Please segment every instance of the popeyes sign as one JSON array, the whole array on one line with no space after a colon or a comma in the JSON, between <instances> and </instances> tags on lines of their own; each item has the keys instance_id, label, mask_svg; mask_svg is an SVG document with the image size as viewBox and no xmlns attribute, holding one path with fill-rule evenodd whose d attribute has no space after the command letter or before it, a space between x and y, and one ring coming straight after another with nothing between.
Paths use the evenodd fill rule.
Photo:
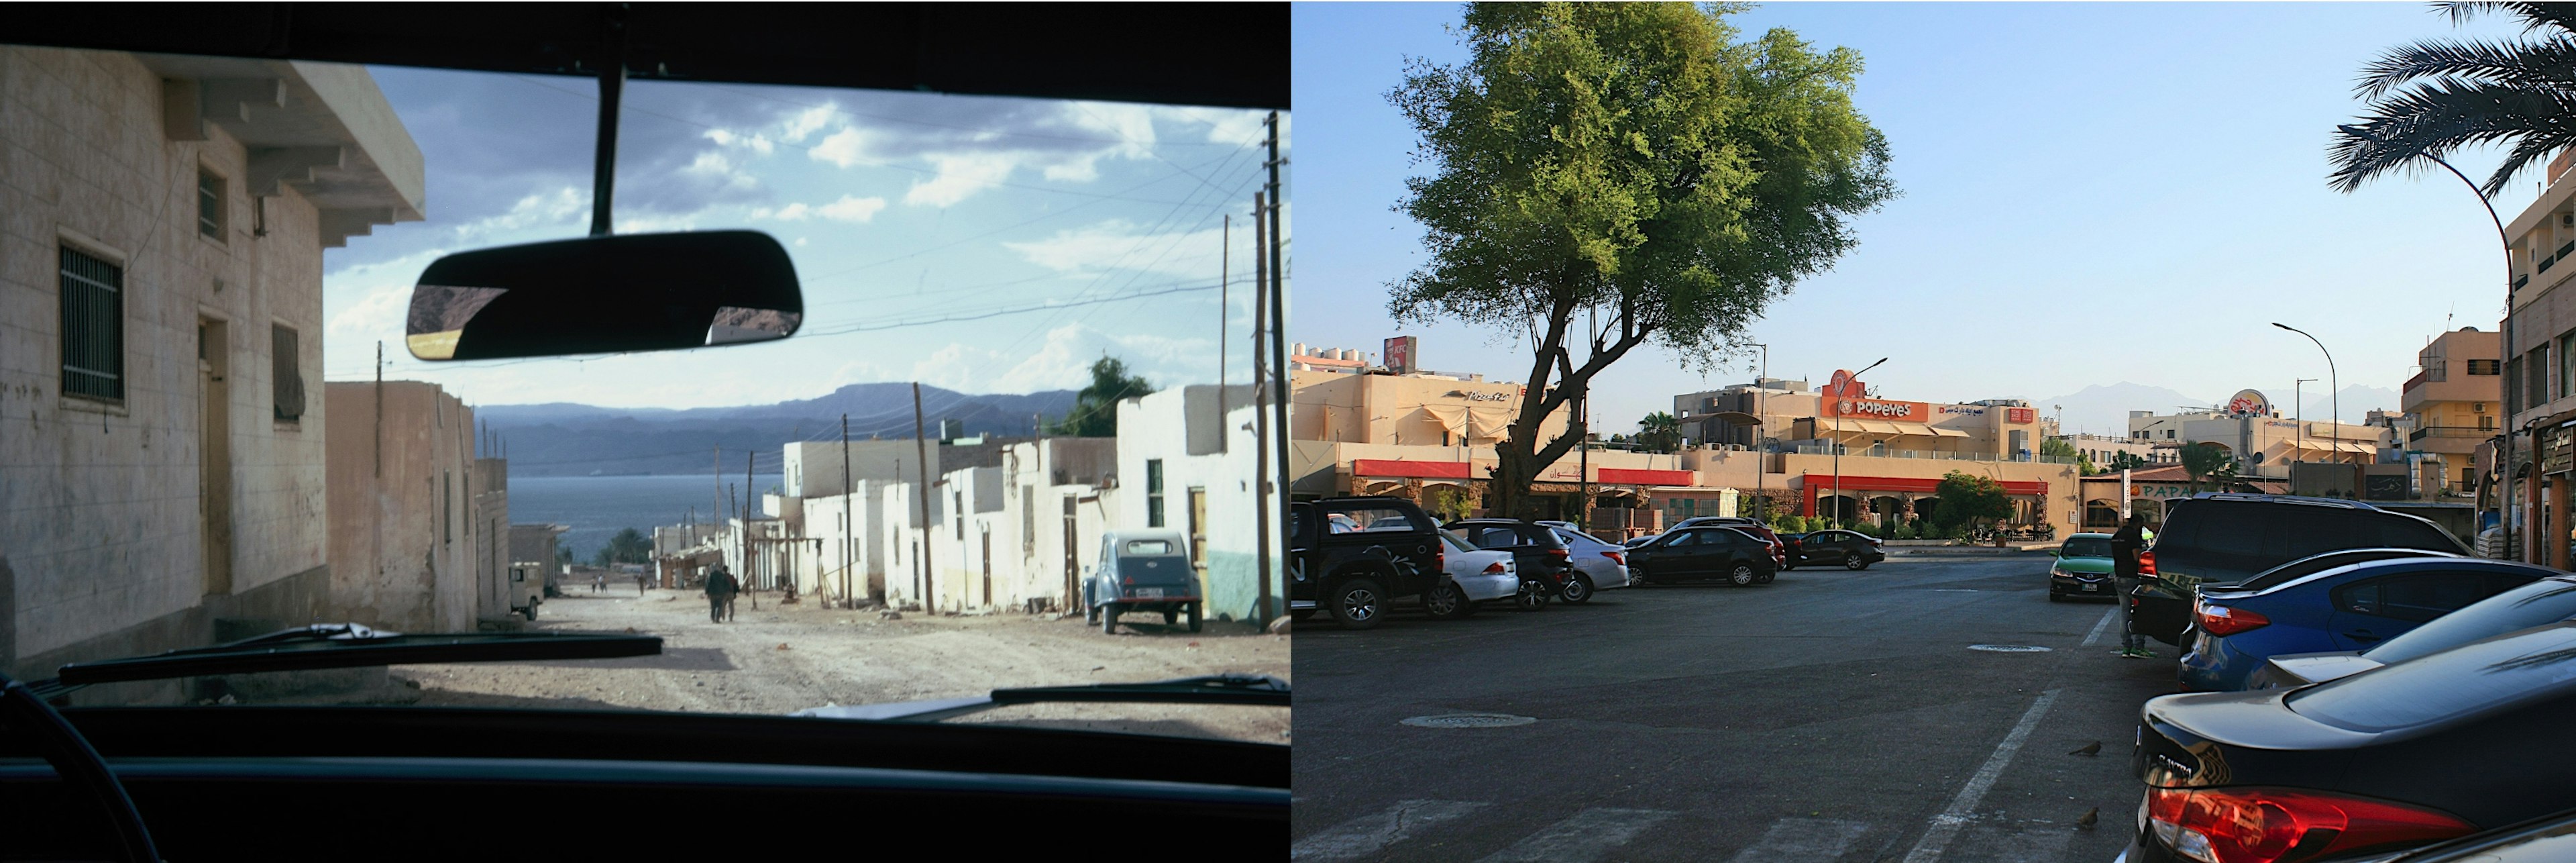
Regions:
<instances>
[{"instance_id":1,"label":"popeyes sign","mask_svg":"<svg viewBox=\"0 0 2576 863\"><path fill-rule=\"evenodd\" d=\"M1913 422L1929 422L1930 410L1929 403L1888 401L1861 397L1866 387L1847 371L1837 370L1824 390L1820 406L1823 416L1856 419L1871 419Z\"/></svg>"}]
</instances>

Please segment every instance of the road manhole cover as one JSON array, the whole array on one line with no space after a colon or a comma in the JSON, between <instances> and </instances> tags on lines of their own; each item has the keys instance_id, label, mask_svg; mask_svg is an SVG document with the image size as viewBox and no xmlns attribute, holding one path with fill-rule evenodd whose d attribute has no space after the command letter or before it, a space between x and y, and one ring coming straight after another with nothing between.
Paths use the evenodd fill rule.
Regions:
<instances>
[{"instance_id":1,"label":"road manhole cover","mask_svg":"<svg viewBox=\"0 0 2576 863\"><path fill-rule=\"evenodd\" d=\"M1992 652L2015 653L2026 653L2049 652L2050 648L2042 646L2024 645L1976 644L1968 648L1972 650Z\"/></svg>"},{"instance_id":2,"label":"road manhole cover","mask_svg":"<svg viewBox=\"0 0 2576 863\"><path fill-rule=\"evenodd\" d=\"M1447 715L1421 716L1404 719L1400 724L1417 727L1448 729L1509 727L1534 723L1535 718L1502 714L1451 714Z\"/></svg>"}]
</instances>

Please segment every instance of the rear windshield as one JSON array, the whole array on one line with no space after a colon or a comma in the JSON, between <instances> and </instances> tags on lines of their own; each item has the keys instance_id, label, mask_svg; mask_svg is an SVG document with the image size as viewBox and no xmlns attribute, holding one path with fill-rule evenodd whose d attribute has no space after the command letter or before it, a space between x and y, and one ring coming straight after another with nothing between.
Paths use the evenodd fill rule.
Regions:
<instances>
[{"instance_id":1,"label":"rear windshield","mask_svg":"<svg viewBox=\"0 0 2576 863\"><path fill-rule=\"evenodd\" d=\"M1461 553L1476 551L1480 549L1462 540L1451 531L1443 531L1438 534L1448 551Z\"/></svg>"},{"instance_id":2,"label":"rear windshield","mask_svg":"<svg viewBox=\"0 0 2576 863\"><path fill-rule=\"evenodd\" d=\"M2545 579L2508 590L2439 617L2415 629L2363 651L2364 655L2385 664L2405 661L2487 637L2576 618L2576 582L2556 579Z\"/></svg>"},{"instance_id":3,"label":"rear windshield","mask_svg":"<svg viewBox=\"0 0 2576 863\"><path fill-rule=\"evenodd\" d=\"M2576 623L2523 630L2292 692L2286 702L2292 711L2327 724L2362 732L2381 732L2409 728L2453 717L2473 715L2564 695L2576 689Z\"/></svg>"},{"instance_id":4,"label":"rear windshield","mask_svg":"<svg viewBox=\"0 0 2576 863\"><path fill-rule=\"evenodd\" d=\"M2410 548L2462 553L2466 548L2440 529L2419 520L2390 513L2308 504L2260 501L2196 500L2176 503L2168 518L2167 531L2157 539L2158 558L2199 561L2196 551L2228 556L2265 567L2332 551L2361 548Z\"/></svg>"},{"instance_id":5,"label":"rear windshield","mask_svg":"<svg viewBox=\"0 0 2576 863\"><path fill-rule=\"evenodd\" d=\"M1560 540L1568 546L1574 548L1587 548L1609 545L1604 542L1587 535L1564 529L1558 529L1554 532Z\"/></svg>"},{"instance_id":6,"label":"rear windshield","mask_svg":"<svg viewBox=\"0 0 2576 863\"><path fill-rule=\"evenodd\" d=\"M1325 516L1330 533L1387 532L1406 532L1420 529L1406 513L1399 509L1362 507L1331 512Z\"/></svg>"},{"instance_id":7,"label":"rear windshield","mask_svg":"<svg viewBox=\"0 0 2576 863\"><path fill-rule=\"evenodd\" d=\"M2310 575L2359 563L2400 558L2427 556L2415 553L2421 549L2367 549L2363 550L2349 550L2318 555L2286 563L2248 579L2239 586L2249 591L2267 589Z\"/></svg>"},{"instance_id":8,"label":"rear windshield","mask_svg":"<svg viewBox=\"0 0 2576 863\"><path fill-rule=\"evenodd\" d=\"M1174 555L1178 553L1175 544L1167 540L1134 540L1124 543L1123 554L1133 556L1159 556Z\"/></svg>"},{"instance_id":9,"label":"rear windshield","mask_svg":"<svg viewBox=\"0 0 2576 863\"><path fill-rule=\"evenodd\" d=\"M2062 555L2066 557L2092 557L2101 558L2111 556L2111 548L2108 539L2096 537L2080 537L2070 539L2065 542L2062 549Z\"/></svg>"}]
</instances>

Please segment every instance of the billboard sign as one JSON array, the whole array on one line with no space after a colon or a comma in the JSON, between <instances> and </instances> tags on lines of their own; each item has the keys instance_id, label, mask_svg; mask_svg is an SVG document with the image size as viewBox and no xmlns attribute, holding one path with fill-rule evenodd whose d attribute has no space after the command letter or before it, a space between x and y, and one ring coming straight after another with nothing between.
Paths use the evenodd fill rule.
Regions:
<instances>
[{"instance_id":1,"label":"billboard sign","mask_svg":"<svg viewBox=\"0 0 2576 863\"><path fill-rule=\"evenodd\" d=\"M1397 374L1405 374L1417 370L1417 337L1400 336L1385 339L1383 343L1384 367Z\"/></svg>"},{"instance_id":2,"label":"billboard sign","mask_svg":"<svg viewBox=\"0 0 2576 863\"><path fill-rule=\"evenodd\" d=\"M2257 390L2247 389L2238 392L2226 403L2223 412L2233 417L2268 416L2273 412L2267 398Z\"/></svg>"}]
</instances>

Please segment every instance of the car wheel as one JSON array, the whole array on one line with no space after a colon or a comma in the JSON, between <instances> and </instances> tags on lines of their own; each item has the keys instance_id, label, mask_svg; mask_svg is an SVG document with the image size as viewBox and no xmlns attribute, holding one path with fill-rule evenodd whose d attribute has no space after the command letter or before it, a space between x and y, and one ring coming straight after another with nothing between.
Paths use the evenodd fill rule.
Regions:
<instances>
[{"instance_id":1,"label":"car wheel","mask_svg":"<svg viewBox=\"0 0 2576 863\"><path fill-rule=\"evenodd\" d=\"M538 616L538 608L536 603L533 601L523 609L524 616L527 621L534 622Z\"/></svg>"},{"instance_id":2,"label":"car wheel","mask_svg":"<svg viewBox=\"0 0 2576 863\"><path fill-rule=\"evenodd\" d=\"M1534 583L1523 581L1514 599L1514 606L1525 612L1533 612L1541 610L1546 605L1546 596L1535 588Z\"/></svg>"},{"instance_id":3,"label":"car wheel","mask_svg":"<svg viewBox=\"0 0 2576 863\"><path fill-rule=\"evenodd\" d=\"M1103 634L1114 634L1118 623L1119 612L1115 606L1104 606L1100 614L1101 630Z\"/></svg>"},{"instance_id":4,"label":"car wheel","mask_svg":"<svg viewBox=\"0 0 2576 863\"><path fill-rule=\"evenodd\" d=\"M1463 618L1472 612L1473 604L1465 596L1462 590L1452 581L1444 579L1424 594L1423 606L1426 613L1435 619L1450 620Z\"/></svg>"},{"instance_id":5,"label":"car wheel","mask_svg":"<svg viewBox=\"0 0 2576 863\"><path fill-rule=\"evenodd\" d=\"M1843 564L1846 569L1855 571L1863 569L1869 564L1855 552L1845 552Z\"/></svg>"},{"instance_id":6,"label":"car wheel","mask_svg":"<svg viewBox=\"0 0 2576 863\"><path fill-rule=\"evenodd\" d=\"M1204 614L1202 603L1191 603L1187 609L1187 627L1189 632L1197 633L1202 631Z\"/></svg>"},{"instance_id":7,"label":"car wheel","mask_svg":"<svg viewBox=\"0 0 2576 863\"><path fill-rule=\"evenodd\" d=\"M1577 574L1562 587L1562 597L1568 604L1584 604L1594 595L1594 588L1587 576Z\"/></svg>"},{"instance_id":8,"label":"car wheel","mask_svg":"<svg viewBox=\"0 0 2576 863\"><path fill-rule=\"evenodd\" d=\"M1743 562L1737 562L1729 574L1729 582L1736 586L1749 586L1756 583L1757 573L1749 563Z\"/></svg>"},{"instance_id":9,"label":"car wheel","mask_svg":"<svg viewBox=\"0 0 2576 863\"><path fill-rule=\"evenodd\" d=\"M1384 590L1376 581L1366 578L1353 578L1339 583L1328 596L1326 608L1342 628L1357 630L1372 628L1378 624L1382 615L1384 603Z\"/></svg>"},{"instance_id":10,"label":"car wheel","mask_svg":"<svg viewBox=\"0 0 2576 863\"><path fill-rule=\"evenodd\" d=\"M1177 609L1162 611L1165 626L1172 626L1178 624L1182 617L1182 612Z\"/></svg>"}]
</instances>

